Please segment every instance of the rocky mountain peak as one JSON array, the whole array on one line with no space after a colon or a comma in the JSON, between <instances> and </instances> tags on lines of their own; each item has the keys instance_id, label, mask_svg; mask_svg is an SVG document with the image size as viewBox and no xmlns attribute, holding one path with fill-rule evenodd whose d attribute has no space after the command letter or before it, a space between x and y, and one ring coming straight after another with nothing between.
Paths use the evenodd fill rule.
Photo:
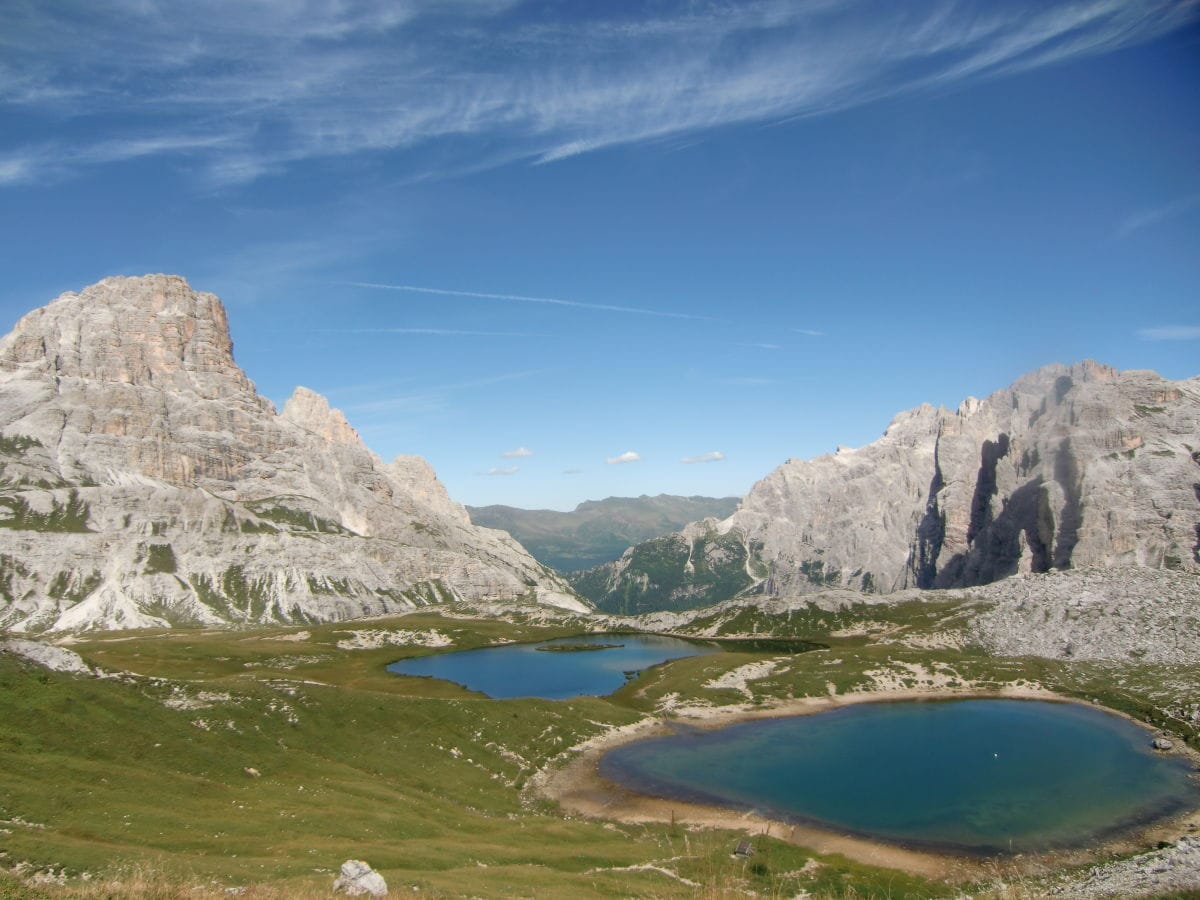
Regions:
<instances>
[{"instance_id":1,"label":"rocky mountain peak","mask_svg":"<svg viewBox=\"0 0 1200 900\"><path fill-rule=\"evenodd\" d=\"M173 275L154 274L137 277L109 277L78 292L66 292L46 306L25 315L0 343L0 369L40 376L142 386L190 393L205 399L218 399L255 394L254 386L234 361L226 313L221 301L212 294L194 291L183 277Z\"/></svg>"},{"instance_id":2,"label":"rocky mountain peak","mask_svg":"<svg viewBox=\"0 0 1200 900\"><path fill-rule=\"evenodd\" d=\"M330 442L357 446L361 446L361 438L339 409L332 408L325 397L303 386L297 386L280 414L282 418Z\"/></svg>"},{"instance_id":3,"label":"rocky mountain peak","mask_svg":"<svg viewBox=\"0 0 1200 900\"><path fill-rule=\"evenodd\" d=\"M28 314L0 344L0 601L0 628L158 627L175 623L329 620L381 614L438 602L531 599L584 611L563 580L548 572L506 534L472 526L463 509L451 500L428 463L416 457L399 457L388 466L364 445L343 415L313 390L298 388L279 415L234 362L224 307L215 296L196 291L178 276L150 275L136 278L110 278Z\"/></svg>"}]
</instances>

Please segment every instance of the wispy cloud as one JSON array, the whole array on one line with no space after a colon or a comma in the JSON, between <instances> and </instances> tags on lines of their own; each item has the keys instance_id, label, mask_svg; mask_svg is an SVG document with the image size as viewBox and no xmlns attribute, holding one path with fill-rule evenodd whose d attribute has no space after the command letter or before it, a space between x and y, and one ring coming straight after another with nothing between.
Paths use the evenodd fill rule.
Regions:
<instances>
[{"instance_id":1,"label":"wispy cloud","mask_svg":"<svg viewBox=\"0 0 1200 900\"><path fill-rule=\"evenodd\" d=\"M54 122L64 141L44 148L10 146L9 184L38 172L62 171L146 156L200 156L214 182L241 183L313 159L385 153L405 155L405 172L465 171L520 159L546 163L620 144L668 138L675 142L716 127L824 114L890 95L945 87L971 79L995 77L1145 42L1197 20L1196 0L1027 0L1007 3L955 0L917 6L872 0L797 3L780 0L698 4L677 0L642 9L608 4L536 8L510 0L398 4L388 0L238 3L233 0L113 0L97 4L8 3L0 5L0 102Z\"/></svg>"},{"instance_id":2,"label":"wispy cloud","mask_svg":"<svg viewBox=\"0 0 1200 900\"><path fill-rule=\"evenodd\" d=\"M496 337L537 338L550 338L554 335L542 333L520 332L483 331L431 328L379 327L381 328L349 328L327 329L313 329L314 332L325 333L423 335L434 336L473 336Z\"/></svg>"},{"instance_id":3,"label":"wispy cloud","mask_svg":"<svg viewBox=\"0 0 1200 900\"><path fill-rule=\"evenodd\" d=\"M512 450L504 451L501 455L506 458L524 458L531 457L534 455L533 451L523 446L522 446Z\"/></svg>"},{"instance_id":4,"label":"wispy cloud","mask_svg":"<svg viewBox=\"0 0 1200 900\"><path fill-rule=\"evenodd\" d=\"M448 404L450 395L459 391L491 386L511 381L524 379L542 374L542 370L528 370L480 377L452 383L430 386L400 395L345 406L346 413L370 414L420 410L427 411L444 408Z\"/></svg>"},{"instance_id":5,"label":"wispy cloud","mask_svg":"<svg viewBox=\"0 0 1200 900\"><path fill-rule=\"evenodd\" d=\"M745 348L768 350L774 351L780 349L780 345L771 343L739 342L734 345Z\"/></svg>"},{"instance_id":6,"label":"wispy cloud","mask_svg":"<svg viewBox=\"0 0 1200 900\"><path fill-rule=\"evenodd\" d=\"M562 471L562 474L567 475L573 475L582 474L583 469L579 468L567 468Z\"/></svg>"},{"instance_id":7,"label":"wispy cloud","mask_svg":"<svg viewBox=\"0 0 1200 900\"><path fill-rule=\"evenodd\" d=\"M819 330L809 329L795 328L791 331L802 335L814 337L820 337L825 336L825 332Z\"/></svg>"},{"instance_id":8,"label":"wispy cloud","mask_svg":"<svg viewBox=\"0 0 1200 900\"><path fill-rule=\"evenodd\" d=\"M1129 216L1121 222L1116 230L1116 237L1122 239L1141 231L1186 214L1191 211L1200 207L1200 193L1183 197L1161 206L1140 211Z\"/></svg>"},{"instance_id":9,"label":"wispy cloud","mask_svg":"<svg viewBox=\"0 0 1200 900\"><path fill-rule=\"evenodd\" d=\"M725 454L719 451L712 451L696 456L683 457L680 461L685 464L697 464L722 461L726 459Z\"/></svg>"},{"instance_id":10,"label":"wispy cloud","mask_svg":"<svg viewBox=\"0 0 1200 900\"><path fill-rule=\"evenodd\" d=\"M751 387L756 386L764 386L773 384L774 380L770 378L754 376L731 376L712 379L713 384L736 387L741 386Z\"/></svg>"},{"instance_id":11,"label":"wispy cloud","mask_svg":"<svg viewBox=\"0 0 1200 900\"><path fill-rule=\"evenodd\" d=\"M1194 325L1176 325L1138 329L1137 334L1140 339L1150 341L1181 341L1200 340L1200 326Z\"/></svg>"},{"instance_id":12,"label":"wispy cloud","mask_svg":"<svg viewBox=\"0 0 1200 900\"><path fill-rule=\"evenodd\" d=\"M504 467L493 467L487 470L484 474L488 476L510 476L520 472L520 466L506 466Z\"/></svg>"},{"instance_id":13,"label":"wispy cloud","mask_svg":"<svg viewBox=\"0 0 1200 900\"><path fill-rule=\"evenodd\" d=\"M664 311L640 307L590 303L564 299L511 294L456 290L408 285L372 283L368 282L346 282L351 286L363 288L386 290L431 295L549 305L679 319L713 321L712 317L683 313Z\"/></svg>"},{"instance_id":14,"label":"wispy cloud","mask_svg":"<svg viewBox=\"0 0 1200 900\"><path fill-rule=\"evenodd\" d=\"M635 451L627 451L616 456L606 458L605 463L611 465L615 465L631 463L641 460L641 455Z\"/></svg>"}]
</instances>

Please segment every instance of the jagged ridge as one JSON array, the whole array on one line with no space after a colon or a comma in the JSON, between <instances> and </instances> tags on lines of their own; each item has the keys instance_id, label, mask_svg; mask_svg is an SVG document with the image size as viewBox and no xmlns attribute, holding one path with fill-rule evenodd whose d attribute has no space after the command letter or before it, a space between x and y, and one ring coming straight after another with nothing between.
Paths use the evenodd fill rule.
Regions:
<instances>
[{"instance_id":1,"label":"jagged ridge","mask_svg":"<svg viewBox=\"0 0 1200 900\"><path fill-rule=\"evenodd\" d=\"M179 276L152 275L139 278L112 278L62 297L22 318L0 345L0 627L18 629L157 626L181 622L307 621L352 618L454 599L489 600L523 597L583 609L568 587L502 532L472 526L463 508L450 499L426 461L403 455L386 464L366 448L342 414L307 388L298 388L279 415L234 361L224 308L214 295L196 292Z\"/></svg>"},{"instance_id":2,"label":"jagged ridge","mask_svg":"<svg viewBox=\"0 0 1200 900\"><path fill-rule=\"evenodd\" d=\"M756 564L766 574L752 578L739 592L784 596L833 587L888 593L910 587L943 588L985 584L1014 574L1082 566L1142 566L1196 572L1200 564L1200 377L1174 382L1147 371L1120 371L1088 361L1071 366L1052 365L1027 375L982 401L970 397L954 412L926 405L898 415L876 443L807 460L790 460L756 484L732 517L704 527L716 537L754 548L751 565L736 559L728 564L753 576ZM683 573L650 573L638 561L647 551L634 548L617 562L575 579L576 586L601 607L645 610L680 608L696 585ZM691 556L718 544L705 538ZM694 539L698 525L680 533ZM706 592L707 601L725 599Z\"/></svg>"}]
</instances>

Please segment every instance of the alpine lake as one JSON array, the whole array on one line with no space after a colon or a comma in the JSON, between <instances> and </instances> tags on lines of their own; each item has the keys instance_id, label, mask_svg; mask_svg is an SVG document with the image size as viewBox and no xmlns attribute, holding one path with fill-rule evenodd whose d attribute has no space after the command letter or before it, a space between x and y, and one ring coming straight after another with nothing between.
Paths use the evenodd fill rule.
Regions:
<instances>
[{"instance_id":1,"label":"alpine lake","mask_svg":"<svg viewBox=\"0 0 1200 900\"><path fill-rule=\"evenodd\" d=\"M1200 789L1187 759L1155 753L1146 730L1114 714L1077 703L1022 699L979 698L858 703L813 714L754 719L718 728L701 728L673 722L674 733L615 746L599 759L598 774L615 789L651 797L740 811L914 849L968 856L998 856L1085 847L1200 804ZM395 674L445 679L496 699L530 697L550 699L608 695L651 666L718 651L801 652L822 646L799 641L695 641L653 634L591 634L534 643L516 643L400 660L386 667Z\"/></svg>"}]
</instances>

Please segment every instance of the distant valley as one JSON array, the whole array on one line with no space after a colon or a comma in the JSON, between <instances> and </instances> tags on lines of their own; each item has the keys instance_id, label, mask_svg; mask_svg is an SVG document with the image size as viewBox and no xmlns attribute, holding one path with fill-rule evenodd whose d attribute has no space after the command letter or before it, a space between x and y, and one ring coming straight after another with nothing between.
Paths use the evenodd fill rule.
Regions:
<instances>
[{"instance_id":1,"label":"distant valley","mask_svg":"<svg viewBox=\"0 0 1200 900\"><path fill-rule=\"evenodd\" d=\"M466 508L474 525L507 531L540 562L564 573L587 569L618 559L632 545L676 531L690 522L710 517L725 518L737 508L739 498L663 495L628 498L616 497L582 503L570 512L524 509L501 505Z\"/></svg>"}]
</instances>

